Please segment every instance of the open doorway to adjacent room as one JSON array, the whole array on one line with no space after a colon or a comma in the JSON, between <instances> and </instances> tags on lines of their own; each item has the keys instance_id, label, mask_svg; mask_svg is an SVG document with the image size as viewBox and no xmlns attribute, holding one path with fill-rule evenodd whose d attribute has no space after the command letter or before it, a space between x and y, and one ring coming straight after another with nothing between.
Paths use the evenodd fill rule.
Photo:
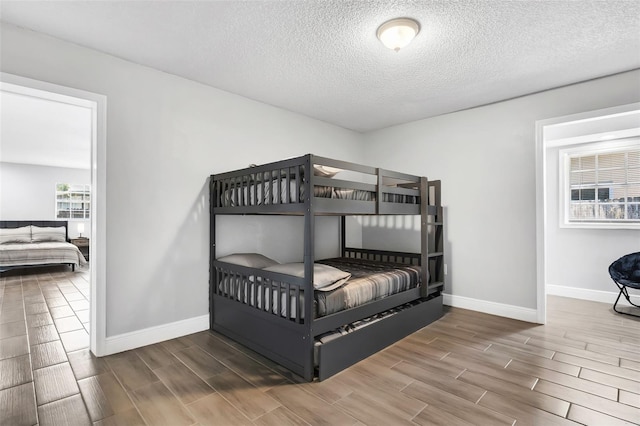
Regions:
<instances>
[{"instance_id":1,"label":"open doorway to adjacent room","mask_svg":"<svg viewBox=\"0 0 640 426\"><path fill-rule=\"evenodd\" d=\"M1 309L5 320L11 319L4 314L8 312L15 316L16 330L24 329L17 324L23 322L31 353L37 353L36 345L49 345L45 350L62 358L83 351L101 355L105 334L104 249L104 205L97 208L104 196L104 122L106 99L100 95L2 73L0 78L0 221L42 221L67 223L67 241L76 246L80 252L79 265L72 267L66 264L9 269L0 273L0 289L4 295ZM43 368L47 365L36 365L39 359L32 359L32 369Z\"/></svg>"},{"instance_id":2,"label":"open doorway to adjacent room","mask_svg":"<svg viewBox=\"0 0 640 426\"><path fill-rule=\"evenodd\" d=\"M622 255L638 250L640 239L640 103L635 103L536 122L537 206L538 322L544 323L546 315L546 295L548 294L613 304L618 291L609 277L608 266Z\"/></svg>"}]
</instances>

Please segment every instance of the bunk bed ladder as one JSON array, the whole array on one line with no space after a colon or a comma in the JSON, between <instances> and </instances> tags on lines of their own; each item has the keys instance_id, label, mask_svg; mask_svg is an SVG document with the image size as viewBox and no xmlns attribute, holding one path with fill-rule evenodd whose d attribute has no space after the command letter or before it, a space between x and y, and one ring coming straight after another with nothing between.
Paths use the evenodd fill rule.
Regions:
<instances>
[{"instance_id":1,"label":"bunk bed ladder","mask_svg":"<svg viewBox=\"0 0 640 426\"><path fill-rule=\"evenodd\" d=\"M438 283L439 286L443 287L445 278L444 275L444 247L443 232L444 228L443 223L443 209L441 201L441 180L433 181L429 184L434 188L434 202L436 209L433 225L434 227L434 249L436 253L431 256L435 256L435 276L433 281Z\"/></svg>"},{"instance_id":2,"label":"bunk bed ladder","mask_svg":"<svg viewBox=\"0 0 640 426\"><path fill-rule=\"evenodd\" d=\"M428 253L429 261L428 267L430 280L429 293L441 292L444 286L444 259L443 210L441 200L441 181L437 180L428 182L428 190L429 206L431 210L427 220L427 225L431 228L432 236L432 252Z\"/></svg>"}]
</instances>

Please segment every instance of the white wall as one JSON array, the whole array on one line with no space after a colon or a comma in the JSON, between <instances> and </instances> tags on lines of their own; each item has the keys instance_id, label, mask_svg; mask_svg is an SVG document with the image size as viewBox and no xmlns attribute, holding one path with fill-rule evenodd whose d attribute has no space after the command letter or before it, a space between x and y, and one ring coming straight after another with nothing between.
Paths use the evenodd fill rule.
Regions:
<instances>
[{"instance_id":1,"label":"white wall","mask_svg":"<svg viewBox=\"0 0 640 426\"><path fill-rule=\"evenodd\" d=\"M107 337L208 314L208 280L209 226L207 178L211 174L309 153L353 161L361 160L363 135L132 63L93 50L2 23L0 42L0 66L4 72L107 95ZM282 258L302 257L297 240L301 237L280 219L261 225L250 225L227 234L218 243L221 251L234 244L237 235L244 235L244 241L256 241L248 236L259 232L265 239L258 248L269 255L284 247ZM270 238L278 243L272 247L266 243Z\"/></svg>"},{"instance_id":2,"label":"white wall","mask_svg":"<svg viewBox=\"0 0 640 426\"><path fill-rule=\"evenodd\" d=\"M560 228L559 198L559 150L562 148L555 147L546 149L547 163L547 180L546 184L547 196L547 265L546 284L550 285L611 292L618 292L608 273L608 266L619 257L632 252L640 251L640 230L624 229L594 229Z\"/></svg>"},{"instance_id":3,"label":"white wall","mask_svg":"<svg viewBox=\"0 0 640 426\"><path fill-rule=\"evenodd\" d=\"M55 189L57 183L90 184L90 171L88 170L0 162L0 220L56 220L55 213ZM77 223L84 223L86 231L90 229L90 220L69 220L69 237L78 237Z\"/></svg>"},{"instance_id":4,"label":"white wall","mask_svg":"<svg viewBox=\"0 0 640 426\"><path fill-rule=\"evenodd\" d=\"M442 200L445 207L445 262L449 265L445 292L457 296L531 309L536 309L536 284L535 121L640 101L640 71L629 72L485 106L397 126L365 134L367 147L364 162L442 180ZM374 244L366 227L363 231L363 245Z\"/></svg>"}]
</instances>

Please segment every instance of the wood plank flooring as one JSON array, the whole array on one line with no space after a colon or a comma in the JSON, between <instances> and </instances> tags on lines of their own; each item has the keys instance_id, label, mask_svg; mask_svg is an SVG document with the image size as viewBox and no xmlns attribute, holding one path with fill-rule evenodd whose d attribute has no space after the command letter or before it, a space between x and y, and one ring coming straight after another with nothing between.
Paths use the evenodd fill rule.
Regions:
<instances>
[{"instance_id":1,"label":"wood plank flooring","mask_svg":"<svg viewBox=\"0 0 640 426\"><path fill-rule=\"evenodd\" d=\"M0 277L0 425L415 425L640 425L640 321L614 313L607 304L557 297L548 297L548 324L541 326L450 307L442 319L348 369L323 382L306 383L278 365L224 337L208 331L98 359L87 350L88 312L82 309L88 305L88 285L85 273L60 269Z\"/></svg>"}]
</instances>

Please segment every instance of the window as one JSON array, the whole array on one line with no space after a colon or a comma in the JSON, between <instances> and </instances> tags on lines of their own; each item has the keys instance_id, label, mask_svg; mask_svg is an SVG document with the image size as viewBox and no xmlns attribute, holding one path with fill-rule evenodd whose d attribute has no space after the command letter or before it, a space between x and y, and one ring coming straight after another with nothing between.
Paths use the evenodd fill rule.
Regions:
<instances>
[{"instance_id":1,"label":"window","mask_svg":"<svg viewBox=\"0 0 640 426\"><path fill-rule=\"evenodd\" d=\"M56 219L90 219L90 185L59 183L56 186Z\"/></svg>"},{"instance_id":2,"label":"window","mask_svg":"<svg viewBox=\"0 0 640 426\"><path fill-rule=\"evenodd\" d=\"M561 174L565 174L561 180L564 185L562 192L565 200L564 223L569 226L573 224L610 225L614 227L640 226L640 140L626 142L614 141L561 150Z\"/></svg>"}]
</instances>

